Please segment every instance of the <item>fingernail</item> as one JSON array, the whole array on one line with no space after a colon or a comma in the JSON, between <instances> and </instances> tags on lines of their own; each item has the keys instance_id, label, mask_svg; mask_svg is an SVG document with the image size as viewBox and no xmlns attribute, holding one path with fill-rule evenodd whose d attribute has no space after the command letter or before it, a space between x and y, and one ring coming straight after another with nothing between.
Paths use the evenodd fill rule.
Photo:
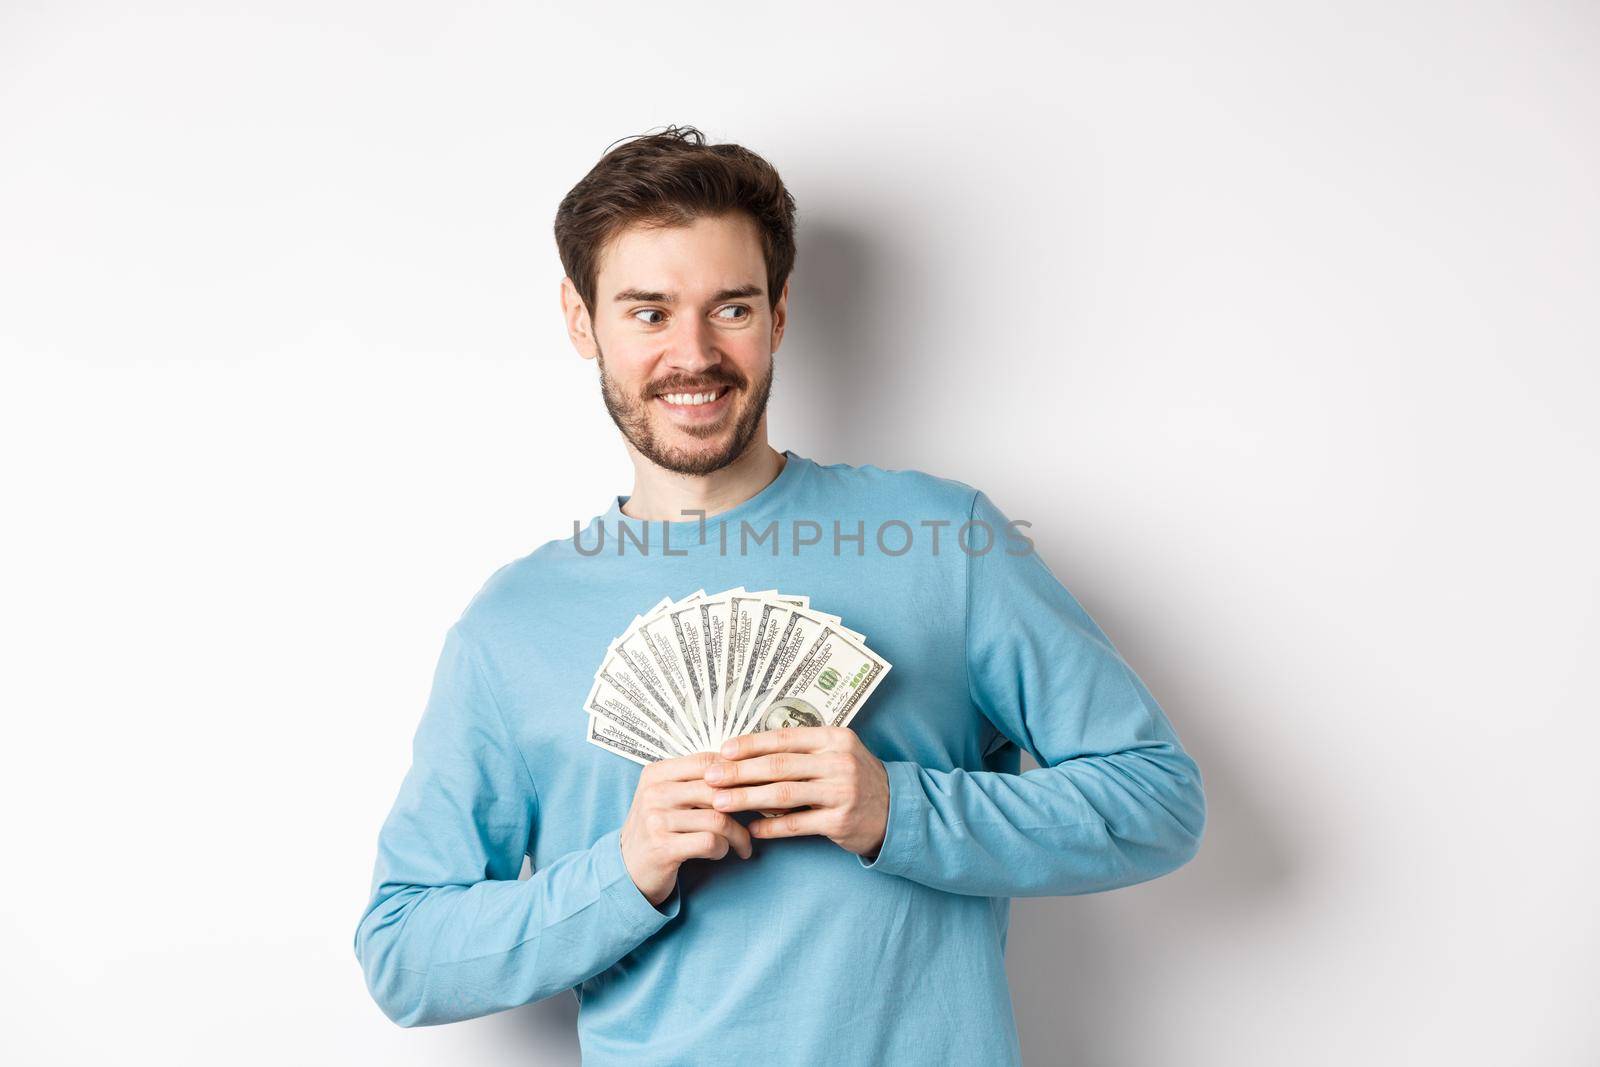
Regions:
<instances>
[{"instance_id":1,"label":"fingernail","mask_svg":"<svg viewBox=\"0 0 1600 1067\"><path fill-rule=\"evenodd\" d=\"M727 775L727 769L724 765L718 764L714 764L708 768L705 774L705 779L709 782L718 782L723 780Z\"/></svg>"},{"instance_id":2,"label":"fingernail","mask_svg":"<svg viewBox=\"0 0 1600 1067\"><path fill-rule=\"evenodd\" d=\"M724 743L720 750L721 755L728 758L732 758L737 752L737 742L731 740Z\"/></svg>"},{"instance_id":3,"label":"fingernail","mask_svg":"<svg viewBox=\"0 0 1600 1067\"><path fill-rule=\"evenodd\" d=\"M732 805L733 799L731 795L727 793L719 793L714 798L714 806L718 808L726 808Z\"/></svg>"}]
</instances>

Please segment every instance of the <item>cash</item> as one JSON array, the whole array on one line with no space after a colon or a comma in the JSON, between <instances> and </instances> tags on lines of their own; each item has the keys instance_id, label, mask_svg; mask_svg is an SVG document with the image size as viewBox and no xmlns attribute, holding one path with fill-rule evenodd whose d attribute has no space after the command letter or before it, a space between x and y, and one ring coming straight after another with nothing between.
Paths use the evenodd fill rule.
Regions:
<instances>
[{"instance_id":1,"label":"cash","mask_svg":"<svg viewBox=\"0 0 1600 1067\"><path fill-rule=\"evenodd\" d=\"M642 764L703 751L716 751L730 737L791 726L848 726L892 666L869 648L863 635L845 626L840 618L813 608L807 596L738 588L709 595L700 589L679 600L662 599L611 641L593 680L586 702L589 743Z\"/></svg>"}]
</instances>

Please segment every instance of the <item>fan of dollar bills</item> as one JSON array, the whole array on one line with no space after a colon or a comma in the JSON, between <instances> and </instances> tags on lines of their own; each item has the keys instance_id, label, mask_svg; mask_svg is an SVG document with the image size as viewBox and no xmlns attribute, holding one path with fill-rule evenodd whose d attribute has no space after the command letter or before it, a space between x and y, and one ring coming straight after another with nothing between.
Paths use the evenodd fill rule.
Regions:
<instances>
[{"instance_id":1,"label":"fan of dollar bills","mask_svg":"<svg viewBox=\"0 0 1600 1067\"><path fill-rule=\"evenodd\" d=\"M809 597L770 591L747 591L741 587L708 596L702 589L680 600L664 599L611 642L587 699L589 742L642 764L702 751L715 751L730 737L788 726L847 726L892 666L868 648L864 636L844 626L839 618L810 608Z\"/></svg>"}]
</instances>

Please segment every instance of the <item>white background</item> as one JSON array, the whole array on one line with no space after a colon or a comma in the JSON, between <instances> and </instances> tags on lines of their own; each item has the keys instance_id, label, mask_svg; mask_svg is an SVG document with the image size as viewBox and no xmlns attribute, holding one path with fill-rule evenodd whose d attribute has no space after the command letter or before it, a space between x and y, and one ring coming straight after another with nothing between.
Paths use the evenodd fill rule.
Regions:
<instances>
[{"instance_id":1,"label":"white background","mask_svg":"<svg viewBox=\"0 0 1600 1067\"><path fill-rule=\"evenodd\" d=\"M800 251L772 410L772 444L823 460L919 468L979 485L1015 518L1164 704L1205 775L1211 818L1200 856L1169 878L1104 895L1017 902L1010 966L1024 1049L1035 1064L1597 1063L1597 945L1596 404L1600 277L1600 18L1589 4L659 5L11 3L0 9L0 438L4 453L3 1032L11 1063L574 1063L570 996L458 1026L401 1031L368 1000L351 947L381 823L400 781L443 633L488 574L631 490L631 472L592 375L563 336L551 224L558 201L613 141L674 121L749 145L777 165L800 204Z\"/></svg>"}]
</instances>

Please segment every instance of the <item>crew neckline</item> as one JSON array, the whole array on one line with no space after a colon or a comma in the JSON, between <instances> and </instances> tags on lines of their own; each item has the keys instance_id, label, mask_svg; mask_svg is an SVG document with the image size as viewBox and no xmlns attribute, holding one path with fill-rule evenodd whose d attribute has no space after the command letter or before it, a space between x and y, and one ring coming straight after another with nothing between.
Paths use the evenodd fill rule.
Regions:
<instances>
[{"instance_id":1,"label":"crew neckline","mask_svg":"<svg viewBox=\"0 0 1600 1067\"><path fill-rule=\"evenodd\" d=\"M780 508L793 491L812 461L788 449L784 449L785 463L774 479L756 493L730 508L704 518L707 546L714 543L711 536L720 525L731 520L749 520L761 518ZM614 534L619 525L627 525L634 534L643 534L647 528L656 531L669 530L674 554L679 547L690 549L701 547L700 531L702 519L695 515L683 520L641 519L628 516L621 509L632 495L614 495L608 508L600 517Z\"/></svg>"}]
</instances>

